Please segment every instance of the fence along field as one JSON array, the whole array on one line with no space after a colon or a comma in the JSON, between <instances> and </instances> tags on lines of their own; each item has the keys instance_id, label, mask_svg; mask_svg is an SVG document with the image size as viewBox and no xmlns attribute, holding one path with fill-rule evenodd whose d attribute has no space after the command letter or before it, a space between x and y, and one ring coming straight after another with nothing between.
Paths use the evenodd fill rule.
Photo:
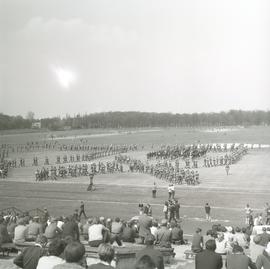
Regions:
<instances>
[{"instance_id":1,"label":"fence along field","mask_svg":"<svg viewBox=\"0 0 270 269\"><path fill-rule=\"evenodd\" d=\"M55 164L56 156L64 153L59 151L51 150L40 150L36 152L15 152L10 154L9 158L25 158L26 168L14 168L7 179L0 180L0 200L1 208L12 206L25 210L29 210L37 207L42 208L46 206L52 214L61 215L70 214L78 206L80 201L84 200L89 215L118 216L128 218L138 214L137 206L139 202L149 203L153 205L154 216L162 218L162 205L167 198L167 188L168 183L145 174L125 172L121 174L99 175L95 176L96 191L89 193L86 188L89 181L89 177L70 178L53 182L35 182L34 175L36 167L32 166L33 155L38 156L41 168L47 155L51 163ZM201 167L203 160L199 159L199 169L201 184L194 186L176 186L176 195L179 199L181 206L180 214L183 219L183 226L185 233L192 233L195 227L200 226L206 229L211 224L204 222L204 215L203 206L205 202L209 202L213 209L213 218L217 221L226 225L231 224L243 224L244 216L244 207L247 202L259 212L268 201L269 179L270 173L269 162L270 150L266 147L251 150L240 162L231 166L230 175L227 177L223 166L208 168ZM87 143L95 145L106 144L138 144L138 150L126 153L135 158L144 159L147 152L166 144L219 143L235 143L256 144L257 147L270 144L270 127L251 127L249 128L237 128L215 129L176 128L139 130L124 130L120 132L113 130L94 131L90 130L68 131L64 132L5 135L0 136L1 143L22 144L29 142L46 140L69 144ZM151 187L155 180L158 185L158 194L155 200L151 198ZM114 157L105 157L104 161L109 160Z\"/></svg>"}]
</instances>

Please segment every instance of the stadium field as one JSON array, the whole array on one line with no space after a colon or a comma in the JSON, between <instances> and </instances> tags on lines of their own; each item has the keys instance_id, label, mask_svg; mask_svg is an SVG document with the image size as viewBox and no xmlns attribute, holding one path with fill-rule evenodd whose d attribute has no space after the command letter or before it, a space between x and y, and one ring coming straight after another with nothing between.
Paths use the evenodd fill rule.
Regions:
<instances>
[{"instance_id":1,"label":"stadium field","mask_svg":"<svg viewBox=\"0 0 270 269\"><path fill-rule=\"evenodd\" d=\"M117 216L128 219L138 214L138 203L150 203L153 208L153 216L161 220L164 201L168 198L167 191L168 183L145 174L125 172L121 174L96 175L94 179L96 190L92 192L85 191L90 178L84 177L61 179L56 182L35 182L34 175L36 167L30 166L33 156L39 156L41 168L45 157L48 156L51 162L55 162L56 155L65 153L50 150L35 152L11 153L9 158L26 158L26 168L16 168L12 169L8 178L0 180L0 209L14 206L23 210L29 210L46 207L52 215L66 215L71 214L79 207L80 201L85 201L87 216L108 216L113 217ZM247 202L257 212L262 212L264 204L269 201L270 179L270 169L269 165L270 151L267 147L263 149L253 149L236 164L231 167L228 177L223 166L208 168L199 167L201 184L194 186L181 185L176 187L176 196L179 200L181 205L180 213L182 220L182 226L186 235L191 235L196 227L201 227L205 231L214 223L220 223L226 226L231 225L244 225L244 208ZM117 131L111 130L93 131L86 130L59 132L52 133L4 134L0 135L1 143L22 144L27 142L40 140L59 141L56 143L79 143L86 139L89 144L138 144L138 150L126 153L135 158L144 159L147 152L163 144L218 143L245 143L270 145L270 127L250 127L248 128L209 129L181 129L175 128L161 129L133 130ZM207 201L211 204L213 222L209 223L204 220L204 205ZM157 199L151 198L151 186L155 180L158 186ZM105 157L104 161L112 159L114 157ZM199 166L202 166L202 160L199 160Z\"/></svg>"}]
</instances>

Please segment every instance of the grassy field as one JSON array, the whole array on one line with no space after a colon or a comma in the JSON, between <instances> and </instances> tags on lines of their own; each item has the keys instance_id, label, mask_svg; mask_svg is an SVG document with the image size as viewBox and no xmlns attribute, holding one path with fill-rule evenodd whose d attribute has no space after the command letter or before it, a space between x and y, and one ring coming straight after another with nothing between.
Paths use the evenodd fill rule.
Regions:
<instances>
[{"instance_id":1,"label":"grassy field","mask_svg":"<svg viewBox=\"0 0 270 269\"><path fill-rule=\"evenodd\" d=\"M31 166L33 156L39 156L41 166L44 159L47 155L52 163L56 161L56 155L64 155L66 153L47 150L43 152L10 153L10 158L26 157L26 167L12 169L9 178L0 180L0 209L13 206L26 210L47 207L52 215L64 215L71 214L79 205L82 199L85 203L88 216L118 216L127 219L138 214L138 202L153 204L153 215L158 219L162 218L162 205L167 198L167 183L147 175L126 172L122 174L99 175L94 178L97 189L93 192L87 192L86 188L89 180L87 177L69 178L55 182L49 182L35 183L34 174L36 168ZM182 224L185 234L192 234L196 227L202 227L204 231L214 223L221 223L225 225L244 225L244 208L247 202L254 208L256 212L262 212L264 203L269 201L270 177L269 159L270 155L269 149L250 150L248 155L244 156L242 160L236 164L231 166L230 175L226 176L224 167L202 168L198 169L202 183L197 186L190 187L185 185L176 187L176 195L181 205L180 213L183 220ZM85 130L49 133L5 134L0 135L0 143L21 144L32 141L41 141L45 139L51 140L51 134L58 143L79 143L80 139L87 139L88 144L138 144L139 151L128 153L136 158L145 158L145 154L152 146L156 147L162 144L184 144L197 142L206 143L226 142L270 144L270 127L251 127L249 128L236 128L230 131L220 132L202 129L178 129L174 128L147 130L124 130L120 133L113 130ZM204 220L204 202L209 202L212 208L213 223L209 223ZM158 195L156 199L151 198L151 187L155 179L158 185ZM200 167L203 160L199 160Z\"/></svg>"}]
</instances>

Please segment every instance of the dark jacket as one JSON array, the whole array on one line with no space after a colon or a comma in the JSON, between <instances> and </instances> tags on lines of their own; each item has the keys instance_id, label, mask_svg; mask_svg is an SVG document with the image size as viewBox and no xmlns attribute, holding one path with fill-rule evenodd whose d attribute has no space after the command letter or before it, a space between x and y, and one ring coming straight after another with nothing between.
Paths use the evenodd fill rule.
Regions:
<instances>
[{"instance_id":1,"label":"dark jacket","mask_svg":"<svg viewBox=\"0 0 270 269\"><path fill-rule=\"evenodd\" d=\"M257 257L256 263L257 269L261 269L263 267L265 269L270 269L270 257L269 255L265 250L262 254Z\"/></svg>"},{"instance_id":2,"label":"dark jacket","mask_svg":"<svg viewBox=\"0 0 270 269\"><path fill-rule=\"evenodd\" d=\"M46 250L42 248L39 246L31 246L24 249L23 250L14 260L13 262L19 267L20 267L24 269L36 269L38 262L40 257L44 256L47 254Z\"/></svg>"},{"instance_id":3,"label":"dark jacket","mask_svg":"<svg viewBox=\"0 0 270 269\"><path fill-rule=\"evenodd\" d=\"M163 256L161 252L153 247L154 246L147 246L147 247L139 251L136 255L136 260L139 260L142 256L147 255L151 257L157 268L158 269L164 269L164 265Z\"/></svg>"},{"instance_id":4,"label":"dark jacket","mask_svg":"<svg viewBox=\"0 0 270 269\"><path fill-rule=\"evenodd\" d=\"M79 233L79 229L77 223L73 221L69 221L65 223L64 224L62 228L63 230L62 235L64 239L67 236L72 236L74 240L76 240L80 241L79 238L80 240Z\"/></svg>"},{"instance_id":5,"label":"dark jacket","mask_svg":"<svg viewBox=\"0 0 270 269\"><path fill-rule=\"evenodd\" d=\"M222 259L221 255L214 252L215 251L205 250L197 254L195 258L195 269L221 269L223 265L222 263Z\"/></svg>"},{"instance_id":6,"label":"dark jacket","mask_svg":"<svg viewBox=\"0 0 270 269\"><path fill-rule=\"evenodd\" d=\"M2 224L0 224L0 245L4 243L7 243L12 242L12 241L8 233L6 225Z\"/></svg>"},{"instance_id":7,"label":"dark jacket","mask_svg":"<svg viewBox=\"0 0 270 269\"><path fill-rule=\"evenodd\" d=\"M139 236L144 237L145 237L150 234L151 234L150 228L152 225L152 218L144 214L139 217Z\"/></svg>"},{"instance_id":8,"label":"dark jacket","mask_svg":"<svg viewBox=\"0 0 270 269\"><path fill-rule=\"evenodd\" d=\"M227 256L226 267L229 269L249 269L247 268L253 269L257 269L256 265L253 263L249 257L242 253L238 253L236 254L230 254Z\"/></svg>"}]
</instances>

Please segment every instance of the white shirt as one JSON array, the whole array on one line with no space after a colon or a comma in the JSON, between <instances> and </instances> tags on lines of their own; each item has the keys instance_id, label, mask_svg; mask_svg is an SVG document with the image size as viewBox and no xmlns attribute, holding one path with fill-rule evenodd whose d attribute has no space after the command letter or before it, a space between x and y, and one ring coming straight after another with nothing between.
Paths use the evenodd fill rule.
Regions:
<instances>
[{"instance_id":1,"label":"white shirt","mask_svg":"<svg viewBox=\"0 0 270 269\"><path fill-rule=\"evenodd\" d=\"M94 224L90 226L88 230L89 241L103 240L101 239L103 239L102 232L103 228L104 230L104 226L101 224Z\"/></svg>"},{"instance_id":2,"label":"white shirt","mask_svg":"<svg viewBox=\"0 0 270 269\"><path fill-rule=\"evenodd\" d=\"M38 264L36 269L54 269L52 268L56 265L65 263L65 259L64 261L62 258L55 256L44 256L39 259Z\"/></svg>"}]
</instances>

